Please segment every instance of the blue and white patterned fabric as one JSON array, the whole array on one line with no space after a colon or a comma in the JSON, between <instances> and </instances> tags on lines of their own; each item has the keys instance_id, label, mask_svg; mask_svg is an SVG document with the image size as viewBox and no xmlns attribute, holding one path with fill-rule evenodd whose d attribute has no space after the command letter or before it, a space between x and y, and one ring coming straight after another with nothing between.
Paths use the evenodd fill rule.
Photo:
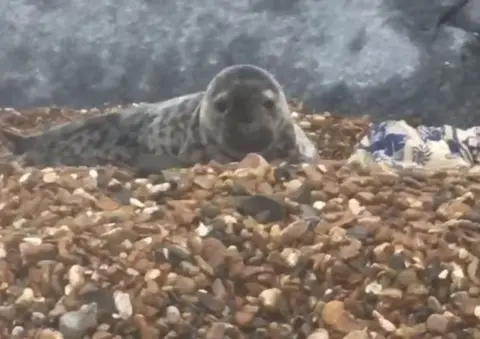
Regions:
<instances>
[{"instance_id":1,"label":"blue and white patterned fabric","mask_svg":"<svg viewBox=\"0 0 480 339\"><path fill-rule=\"evenodd\" d=\"M349 160L351 162L358 162L367 166L373 163L379 163L394 168L424 168L429 169L470 167L480 162L480 127L474 127L467 129L461 129L448 125L438 126L419 126L415 128L409 125L403 120L389 120L376 124L372 124L370 131L362 139L356 147Z\"/></svg>"}]
</instances>

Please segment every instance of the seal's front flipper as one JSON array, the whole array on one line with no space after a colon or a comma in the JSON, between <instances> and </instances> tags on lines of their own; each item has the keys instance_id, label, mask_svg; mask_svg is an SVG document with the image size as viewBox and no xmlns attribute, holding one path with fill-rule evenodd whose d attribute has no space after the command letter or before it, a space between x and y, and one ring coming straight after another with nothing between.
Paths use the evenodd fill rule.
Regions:
<instances>
[{"instance_id":1,"label":"seal's front flipper","mask_svg":"<svg viewBox=\"0 0 480 339\"><path fill-rule=\"evenodd\" d=\"M25 153L28 149L30 137L26 137L10 131L3 129L0 133L0 137L2 141L4 141L7 145L6 144L7 149L11 151L13 154L18 155Z\"/></svg>"},{"instance_id":2,"label":"seal's front flipper","mask_svg":"<svg viewBox=\"0 0 480 339\"><path fill-rule=\"evenodd\" d=\"M314 143L310 140L306 134L298 124L294 124L294 130L296 143L293 154L292 153L293 158L297 158L297 162L309 162L313 163L319 161L320 157L317 149Z\"/></svg>"}]
</instances>

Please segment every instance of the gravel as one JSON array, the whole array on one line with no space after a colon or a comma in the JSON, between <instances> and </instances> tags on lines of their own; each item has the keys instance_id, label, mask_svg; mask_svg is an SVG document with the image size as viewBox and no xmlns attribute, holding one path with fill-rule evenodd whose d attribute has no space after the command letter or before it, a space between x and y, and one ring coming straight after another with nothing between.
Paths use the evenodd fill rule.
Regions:
<instances>
[{"instance_id":1,"label":"gravel","mask_svg":"<svg viewBox=\"0 0 480 339\"><path fill-rule=\"evenodd\" d=\"M0 164L0 338L75 338L105 339L110 338L307 338L311 339L402 338L480 338L479 212L480 172L475 167L468 171L387 173L378 169L367 170L345 164L345 160L368 127L368 118L347 118L297 113L296 117L320 147L325 161L318 164L289 165L269 164L257 154L250 154L239 163L199 165L192 168L167 170L142 178L129 170L110 166L91 168L82 167L32 168L9 162ZM17 112L11 109L1 113L3 124L29 133L46 125L101 112L85 112L51 108Z\"/></svg>"}]
</instances>

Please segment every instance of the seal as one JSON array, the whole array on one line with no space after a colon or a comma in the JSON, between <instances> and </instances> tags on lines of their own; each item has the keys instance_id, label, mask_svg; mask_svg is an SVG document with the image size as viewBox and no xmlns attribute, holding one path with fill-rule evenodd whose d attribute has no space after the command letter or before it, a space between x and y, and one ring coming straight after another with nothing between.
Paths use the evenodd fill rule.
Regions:
<instances>
[{"instance_id":1,"label":"seal","mask_svg":"<svg viewBox=\"0 0 480 339\"><path fill-rule=\"evenodd\" d=\"M263 68L247 64L241 64L224 68L210 81L205 91L191 94L156 103L143 103L131 106L118 112L102 115L58 125L36 135L23 136L4 129L3 134L13 154L22 156L28 166L93 166L109 164L123 164L134 168L141 157L154 156L157 161L168 163L168 167L185 166L212 161L223 163L241 160L247 153L259 153L268 161L307 162L317 157L318 153L314 145L299 126L292 121L290 109L284 91L274 76Z\"/></svg>"}]
</instances>

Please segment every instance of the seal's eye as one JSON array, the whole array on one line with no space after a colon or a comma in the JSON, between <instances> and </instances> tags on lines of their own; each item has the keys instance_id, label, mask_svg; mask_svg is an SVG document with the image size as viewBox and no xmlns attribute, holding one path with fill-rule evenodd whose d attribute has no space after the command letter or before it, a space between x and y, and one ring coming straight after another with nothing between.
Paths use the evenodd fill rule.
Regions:
<instances>
[{"instance_id":1,"label":"seal's eye","mask_svg":"<svg viewBox=\"0 0 480 339\"><path fill-rule=\"evenodd\" d=\"M265 99L265 101L263 103L264 108L268 110L272 110L275 106L275 104L274 100L270 99Z\"/></svg>"},{"instance_id":2,"label":"seal's eye","mask_svg":"<svg viewBox=\"0 0 480 339\"><path fill-rule=\"evenodd\" d=\"M215 101L214 105L216 110L221 113L225 113L227 111L228 107L228 103L226 99L219 99Z\"/></svg>"}]
</instances>

